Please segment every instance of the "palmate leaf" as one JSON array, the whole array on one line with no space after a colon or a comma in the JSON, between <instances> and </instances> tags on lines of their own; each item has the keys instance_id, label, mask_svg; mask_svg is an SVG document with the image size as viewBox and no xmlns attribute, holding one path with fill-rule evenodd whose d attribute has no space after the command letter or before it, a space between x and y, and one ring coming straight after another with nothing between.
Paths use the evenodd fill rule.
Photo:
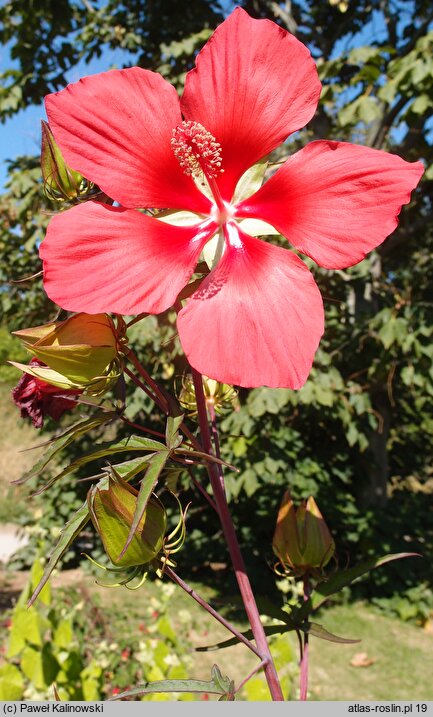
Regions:
<instances>
[{"instance_id":1,"label":"palmate leaf","mask_svg":"<svg viewBox=\"0 0 433 717\"><path fill-rule=\"evenodd\" d=\"M389 554L382 557L366 561L346 570L336 572L317 586L312 594L310 599L306 605L306 610L307 614L318 609L330 596L338 592L344 587L350 585L356 578L360 577L368 572L389 562L408 557L423 557L416 553L400 553L396 554Z\"/></svg>"},{"instance_id":2,"label":"palmate leaf","mask_svg":"<svg viewBox=\"0 0 433 717\"><path fill-rule=\"evenodd\" d=\"M67 466L39 489L35 494L35 496L49 489L52 485L65 476L82 466L97 459L128 451L151 451L155 453L162 451L166 451L166 446L159 442L145 437L132 435L116 443L105 443L99 444L97 450L90 451L84 454Z\"/></svg>"},{"instance_id":3,"label":"palmate leaf","mask_svg":"<svg viewBox=\"0 0 433 717\"><path fill-rule=\"evenodd\" d=\"M110 701L115 701L127 697L133 697L146 694L157 693L184 692L217 694L230 701L234 700L234 682L227 677L223 677L218 665L213 665L211 672L211 681L187 679L162 680L144 683L110 698Z\"/></svg>"},{"instance_id":4,"label":"palmate leaf","mask_svg":"<svg viewBox=\"0 0 433 717\"><path fill-rule=\"evenodd\" d=\"M34 447L37 448L47 445L51 446L44 454L44 456L28 471L19 479L13 483L21 484L42 472L48 464L60 451L85 434L98 427L113 420L117 414L113 412L103 411L88 418L80 421L69 427L65 431L46 442Z\"/></svg>"}]
</instances>

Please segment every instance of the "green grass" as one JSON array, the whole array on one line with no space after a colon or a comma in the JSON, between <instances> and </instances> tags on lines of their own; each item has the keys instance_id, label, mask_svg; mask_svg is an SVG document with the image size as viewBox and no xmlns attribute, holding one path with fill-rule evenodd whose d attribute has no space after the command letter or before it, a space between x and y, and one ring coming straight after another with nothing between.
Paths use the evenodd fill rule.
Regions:
<instances>
[{"instance_id":1,"label":"green grass","mask_svg":"<svg viewBox=\"0 0 433 717\"><path fill-rule=\"evenodd\" d=\"M433 700L432 666L433 634L419 627L387 616L362 602L351 605L331 606L322 610L316 620L333 633L344 637L361 639L361 643L349 645L336 644L312 637L310 643L310 681L309 698L313 700ZM191 676L200 679L208 679L210 668L216 662L224 673L239 682L256 664L253 654L241 645L207 653L193 652L194 666ZM181 610L190 612L189 637L193 647L213 644L228 637L227 631L210 618L184 593L179 588L174 599L175 611L174 622ZM139 624L143 619L142 605L147 605L157 593L158 583L149 582L139 593L131 593L123 589L103 590L94 586L104 603L118 607L119 625L125 619ZM358 653L365 653L373 662L369 667L356 667L351 665L351 661ZM206 586L194 585L198 592L212 602L212 592ZM246 622L233 621L241 629L246 629ZM287 637L296 648L297 643L292 634Z\"/></svg>"},{"instance_id":2,"label":"green grass","mask_svg":"<svg viewBox=\"0 0 433 717\"><path fill-rule=\"evenodd\" d=\"M432 666L433 634L417 626L389 617L362 603L347 606L337 606L323 610L318 620L333 633L344 637L361 638L362 642L355 645L340 645L311 638L311 698L319 700L433 700ZM350 664L353 657L362 652L375 662L367 667L355 667Z\"/></svg>"},{"instance_id":3,"label":"green grass","mask_svg":"<svg viewBox=\"0 0 433 717\"><path fill-rule=\"evenodd\" d=\"M36 462L43 449L29 451L25 450L42 442L47 439L32 427L30 420L21 418L19 411L14 405L10 395L13 384L0 383L0 415L2 415L0 437L0 523L10 523L16 521L23 511L28 509L26 489L22 487L12 485L12 481L17 479Z\"/></svg>"}]
</instances>

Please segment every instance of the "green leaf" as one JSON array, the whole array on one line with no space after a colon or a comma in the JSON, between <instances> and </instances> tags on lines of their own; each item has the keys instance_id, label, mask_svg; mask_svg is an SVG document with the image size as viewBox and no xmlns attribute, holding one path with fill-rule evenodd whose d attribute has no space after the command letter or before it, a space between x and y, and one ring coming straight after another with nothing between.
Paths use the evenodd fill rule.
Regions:
<instances>
[{"instance_id":1,"label":"green leaf","mask_svg":"<svg viewBox=\"0 0 433 717\"><path fill-rule=\"evenodd\" d=\"M7 653L7 657L13 657L19 654L26 645L43 646L42 636L45 628L45 625L39 614L34 610L27 610L26 608L14 609L13 618Z\"/></svg>"},{"instance_id":2,"label":"green leaf","mask_svg":"<svg viewBox=\"0 0 433 717\"><path fill-rule=\"evenodd\" d=\"M214 651L220 649L222 649L239 644L238 637L234 637L209 646L203 646L195 648L195 652L201 652ZM281 625L264 626L264 631L267 637L269 636L286 633L295 629L295 627L290 624L283 624ZM241 633L246 639L250 640L255 639L252 630L248 630Z\"/></svg>"},{"instance_id":3,"label":"green leaf","mask_svg":"<svg viewBox=\"0 0 433 717\"><path fill-rule=\"evenodd\" d=\"M331 642L343 644L354 644L362 641L359 639L353 639L343 638L333 634L327 630L321 625L317 623L308 623L308 627L303 630L311 635Z\"/></svg>"},{"instance_id":4,"label":"green leaf","mask_svg":"<svg viewBox=\"0 0 433 717\"><path fill-rule=\"evenodd\" d=\"M95 460L122 452L131 451L166 451L166 446L162 443L145 437L132 435L116 443L103 443L98 445L98 450L94 450L84 454L79 458L72 462L39 489L34 495L38 495L44 492L62 478L84 465Z\"/></svg>"},{"instance_id":5,"label":"green leaf","mask_svg":"<svg viewBox=\"0 0 433 717\"><path fill-rule=\"evenodd\" d=\"M181 448L176 450L176 455L181 455L186 457L184 458L198 458L203 461L212 462L217 463L238 473L239 473L239 469L232 465L220 459L213 455L198 451L187 449Z\"/></svg>"},{"instance_id":6,"label":"green leaf","mask_svg":"<svg viewBox=\"0 0 433 717\"><path fill-rule=\"evenodd\" d=\"M73 631L72 619L67 618L60 621L57 626L54 632L53 639L53 644L62 649L62 648L66 649L70 648L74 636Z\"/></svg>"},{"instance_id":7,"label":"green leaf","mask_svg":"<svg viewBox=\"0 0 433 717\"><path fill-rule=\"evenodd\" d=\"M28 608L32 605L40 593L50 576L56 565L69 546L75 539L89 520L89 509L86 501L76 512L61 531L59 540L50 556L50 558L39 583L29 601Z\"/></svg>"},{"instance_id":8,"label":"green leaf","mask_svg":"<svg viewBox=\"0 0 433 717\"><path fill-rule=\"evenodd\" d=\"M142 456L128 460L119 464L112 464L108 467L103 468L103 471L107 473L107 477L112 470L125 482L129 482L142 471L146 469L148 464L152 459L154 455L152 453L145 456Z\"/></svg>"},{"instance_id":9,"label":"green leaf","mask_svg":"<svg viewBox=\"0 0 433 717\"><path fill-rule=\"evenodd\" d=\"M22 654L21 661L21 668L25 676L31 681L32 685L38 689L45 689L53 683L59 671L59 665L57 661L51 653L49 644L46 644L41 650L37 650L31 647L26 647Z\"/></svg>"},{"instance_id":10,"label":"green leaf","mask_svg":"<svg viewBox=\"0 0 433 717\"><path fill-rule=\"evenodd\" d=\"M171 450L178 448L182 442L182 438L179 434L179 430L180 426L183 422L184 414L175 417L171 416L167 417L166 431L166 439L167 447Z\"/></svg>"},{"instance_id":11,"label":"green leaf","mask_svg":"<svg viewBox=\"0 0 433 717\"><path fill-rule=\"evenodd\" d=\"M281 621L295 628L293 621L289 613L285 612L282 608L272 603L267 597L263 596L256 596L256 603L259 609L260 613Z\"/></svg>"},{"instance_id":12,"label":"green leaf","mask_svg":"<svg viewBox=\"0 0 433 717\"><path fill-rule=\"evenodd\" d=\"M232 201L234 205L253 195L261 186L264 180L264 176L268 166L268 157L266 156L247 170L238 181Z\"/></svg>"},{"instance_id":13,"label":"green leaf","mask_svg":"<svg viewBox=\"0 0 433 717\"><path fill-rule=\"evenodd\" d=\"M386 349L389 349L391 345L395 342L400 345L407 335L408 325L406 320L400 317L396 317L392 316L387 323L379 330L378 336Z\"/></svg>"},{"instance_id":14,"label":"green leaf","mask_svg":"<svg viewBox=\"0 0 433 717\"><path fill-rule=\"evenodd\" d=\"M19 669L15 665L9 664L0 665L0 701L16 701L22 699L24 690L24 682L23 677Z\"/></svg>"},{"instance_id":15,"label":"green leaf","mask_svg":"<svg viewBox=\"0 0 433 717\"><path fill-rule=\"evenodd\" d=\"M426 111L432 104L431 98L426 94L422 94L417 97L413 103L410 108L412 112L416 114L423 115Z\"/></svg>"},{"instance_id":16,"label":"green leaf","mask_svg":"<svg viewBox=\"0 0 433 717\"><path fill-rule=\"evenodd\" d=\"M35 446L35 448L43 447L48 444L52 444L50 449L47 450L42 458L27 472L18 480L14 483L21 484L42 472L51 460L63 449L82 436L94 429L112 420L117 414L113 412L102 412L91 417L81 421L71 426L64 432L45 443Z\"/></svg>"},{"instance_id":17,"label":"green leaf","mask_svg":"<svg viewBox=\"0 0 433 717\"><path fill-rule=\"evenodd\" d=\"M119 556L120 560L127 550L133 538L139 524L146 510L147 505L154 488L165 465L170 455L170 451L165 451L161 451L155 454L149 466L145 475L140 484L139 492L137 498L136 507L133 519L126 542Z\"/></svg>"},{"instance_id":18,"label":"green leaf","mask_svg":"<svg viewBox=\"0 0 433 717\"><path fill-rule=\"evenodd\" d=\"M337 572L332 575L325 581L319 584L314 591L310 599L311 604L308 612L317 610L330 596L338 592L344 587L350 585L354 580L368 572L389 562L409 557L423 557L416 553L400 553L396 554L391 554L375 559L371 559L349 569Z\"/></svg>"},{"instance_id":19,"label":"green leaf","mask_svg":"<svg viewBox=\"0 0 433 717\"><path fill-rule=\"evenodd\" d=\"M208 681L189 679L167 680L160 680L152 682L146 682L132 689L121 693L109 699L109 701L115 701L127 697L132 697L145 694L167 692L201 692L232 696L234 689L234 683L227 677L223 677L220 670L217 665L213 665L211 672L212 679Z\"/></svg>"},{"instance_id":20,"label":"green leaf","mask_svg":"<svg viewBox=\"0 0 433 717\"><path fill-rule=\"evenodd\" d=\"M363 94L357 98L352 102L341 109L338 114L338 119L341 126L356 124L361 121L366 124L370 124L374 120L380 117L381 111L379 102L373 97Z\"/></svg>"},{"instance_id":21,"label":"green leaf","mask_svg":"<svg viewBox=\"0 0 433 717\"><path fill-rule=\"evenodd\" d=\"M225 693L227 693L233 690L233 682L227 676L223 677L220 669L215 663L211 670L211 676L214 683Z\"/></svg>"},{"instance_id":22,"label":"green leaf","mask_svg":"<svg viewBox=\"0 0 433 717\"><path fill-rule=\"evenodd\" d=\"M292 393L290 389L273 389L264 387L252 390L247 400L248 411L250 415L256 418L268 413L278 415L283 407L290 401Z\"/></svg>"}]
</instances>

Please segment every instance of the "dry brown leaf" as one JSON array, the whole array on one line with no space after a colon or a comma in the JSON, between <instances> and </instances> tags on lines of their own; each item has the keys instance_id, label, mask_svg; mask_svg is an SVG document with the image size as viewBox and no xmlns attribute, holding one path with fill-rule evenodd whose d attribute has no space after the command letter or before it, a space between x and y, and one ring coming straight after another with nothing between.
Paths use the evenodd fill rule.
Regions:
<instances>
[{"instance_id":1,"label":"dry brown leaf","mask_svg":"<svg viewBox=\"0 0 433 717\"><path fill-rule=\"evenodd\" d=\"M355 667L368 667L375 663L375 658L369 658L366 652L359 652L361 653L356 653L350 661L350 664Z\"/></svg>"}]
</instances>

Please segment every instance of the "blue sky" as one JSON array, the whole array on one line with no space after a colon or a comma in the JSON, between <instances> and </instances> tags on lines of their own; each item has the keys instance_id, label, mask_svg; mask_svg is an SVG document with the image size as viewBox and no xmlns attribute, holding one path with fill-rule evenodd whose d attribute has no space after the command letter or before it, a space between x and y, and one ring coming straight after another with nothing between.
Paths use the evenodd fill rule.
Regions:
<instances>
[{"instance_id":1,"label":"blue sky","mask_svg":"<svg viewBox=\"0 0 433 717\"><path fill-rule=\"evenodd\" d=\"M42 104L38 106L31 106L15 115L4 124L0 124L0 192L7 177L6 166L6 160L25 154L35 155L39 153L41 136L40 123L42 119L46 119L44 108ZM121 67L125 57L124 51L119 50L106 50L102 58L94 59L89 65L83 61L67 74L68 83L77 81L83 76L108 70L114 67ZM9 51L7 47L0 47L0 72L12 66L9 57ZM132 55L128 55L129 62Z\"/></svg>"}]
</instances>

